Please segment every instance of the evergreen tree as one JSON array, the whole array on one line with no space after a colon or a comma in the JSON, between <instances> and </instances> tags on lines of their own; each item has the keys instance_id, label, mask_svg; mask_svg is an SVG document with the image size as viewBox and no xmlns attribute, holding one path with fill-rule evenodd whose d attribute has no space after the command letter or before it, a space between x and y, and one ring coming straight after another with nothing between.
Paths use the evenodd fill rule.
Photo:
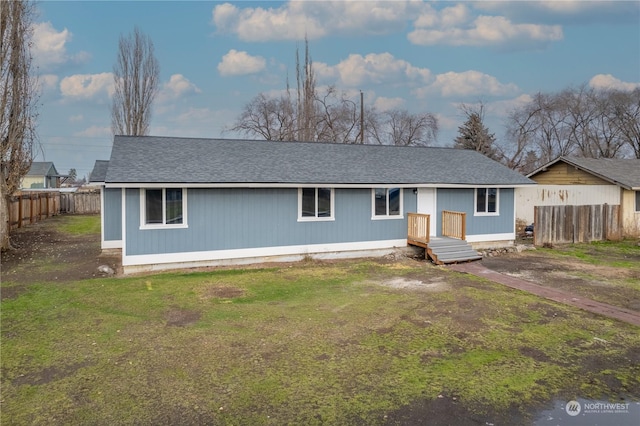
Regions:
<instances>
[{"instance_id":1,"label":"evergreen tree","mask_svg":"<svg viewBox=\"0 0 640 426\"><path fill-rule=\"evenodd\" d=\"M483 124L483 109L481 105L479 110L464 109L468 119L458 129L459 134L454 141L454 148L475 150L493 159L498 159L497 151L493 145L495 141L495 134L489 132L488 128Z\"/></svg>"}]
</instances>

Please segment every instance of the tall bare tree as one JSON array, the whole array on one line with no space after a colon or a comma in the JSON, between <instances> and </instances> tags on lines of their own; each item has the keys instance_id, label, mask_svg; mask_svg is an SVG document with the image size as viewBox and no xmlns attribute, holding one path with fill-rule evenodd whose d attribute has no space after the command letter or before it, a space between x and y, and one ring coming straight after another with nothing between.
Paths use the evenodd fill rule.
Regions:
<instances>
[{"instance_id":1,"label":"tall bare tree","mask_svg":"<svg viewBox=\"0 0 640 426\"><path fill-rule=\"evenodd\" d=\"M640 159L640 87L630 92L617 91L611 94L613 106L615 110L615 124L619 131L619 138L626 143L628 148L632 152L634 157Z\"/></svg>"},{"instance_id":2,"label":"tall bare tree","mask_svg":"<svg viewBox=\"0 0 640 426\"><path fill-rule=\"evenodd\" d=\"M436 140L438 129L437 118L431 113L412 114L405 110L394 110L381 113L374 108L365 106L351 99L347 93L332 86L317 88L308 42L305 38L305 49L304 62L301 66L298 50L296 48L296 81L295 94L292 94L287 80L286 93L279 97L271 98L262 93L253 98L245 107L232 126L226 129L246 136L278 141L293 141L350 143L361 143L362 128L360 109L364 107L364 115L366 143L401 145L429 145Z\"/></svg>"},{"instance_id":3,"label":"tall bare tree","mask_svg":"<svg viewBox=\"0 0 640 426\"><path fill-rule=\"evenodd\" d=\"M408 146L428 146L437 140L438 126L437 117L430 113L411 113L404 109L393 109L382 112L377 111L375 108L367 109L366 115L365 134L367 139L366 143L372 143L385 145Z\"/></svg>"},{"instance_id":4,"label":"tall bare tree","mask_svg":"<svg viewBox=\"0 0 640 426\"><path fill-rule=\"evenodd\" d=\"M35 128L37 116L37 101L39 97L36 78L32 66L32 58L30 50L32 45L33 21L36 7L30 1L0 1L0 29L1 35L0 58L0 249L10 248L9 235L9 210L8 197L18 189L21 180L31 166L33 147L37 137Z\"/></svg>"},{"instance_id":5,"label":"tall bare tree","mask_svg":"<svg viewBox=\"0 0 640 426\"><path fill-rule=\"evenodd\" d=\"M314 137L315 123L316 117L315 110L316 88L315 75L312 60L309 51L308 39L305 36L305 52L304 63L302 67L300 65L298 48L296 51L296 68L297 90L297 114L299 126L298 140L303 141L312 141Z\"/></svg>"},{"instance_id":6,"label":"tall bare tree","mask_svg":"<svg viewBox=\"0 0 640 426\"><path fill-rule=\"evenodd\" d=\"M113 70L115 89L112 104L112 130L114 134L131 135L144 135L148 134L153 102L158 90L160 67L154 53L153 41L136 27L133 32L127 36L120 36L117 60Z\"/></svg>"}]
</instances>

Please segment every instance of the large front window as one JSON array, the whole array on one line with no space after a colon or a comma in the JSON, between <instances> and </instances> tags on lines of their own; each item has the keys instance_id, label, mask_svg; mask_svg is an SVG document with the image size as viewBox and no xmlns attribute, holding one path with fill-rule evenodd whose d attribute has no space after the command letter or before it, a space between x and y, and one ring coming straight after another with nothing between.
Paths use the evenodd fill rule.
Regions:
<instances>
[{"instance_id":1,"label":"large front window","mask_svg":"<svg viewBox=\"0 0 640 426\"><path fill-rule=\"evenodd\" d=\"M331 188L299 188L299 220L303 221L308 220L333 220L334 214L334 204L333 200L334 196L334 190Z\"/></svg>"},{"instance_id":2,"label":"large front window","mask_svg":"<svg viewBox=\"0 0 640 426\"><path fill-rule=\"evenodd\" d=\"M372 207L373 211L373 218L402 218L402 190L399 188L376 188L372 190L373 199L373 203Z\"/></svg>"},{"instance_id":3,"label":"large front window","mask_svg":"<svg viewBox=\"0 0 640 426\"><path fill-rule=\"evenodd\" d=\"M475 204L475 215L499 215L498 205L499 195L499 190L496 188L477 188L475 196L476 201Z\"/></svg>"},{"instance_id":4,"label":"large front window","mask_svg":"<svg viewBox=\"0 0 640 426\"><path fill-rule=\"evenodd\" d=\"M186 189L178 188L162 188L160 189L142 189L141 200L141 227L145 228L164 227L186 227Z\"/></svg>"}]
</instances>

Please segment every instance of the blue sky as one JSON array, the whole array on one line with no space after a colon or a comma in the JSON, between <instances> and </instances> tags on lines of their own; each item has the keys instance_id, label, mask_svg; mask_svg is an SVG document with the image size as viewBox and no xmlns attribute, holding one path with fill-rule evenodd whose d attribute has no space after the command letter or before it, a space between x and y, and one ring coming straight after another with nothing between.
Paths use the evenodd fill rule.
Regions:
<instances>
[{"instance_id":1,"label":"blue sky","mask_svg":"<svg viewBox=\"0 0 640 426\"><path fill-rule=\"evenodd\" d=\"M118 39L138 26L154 43L161 70L160 92L155 102L150 134L163 136L232 137L237 135L223 132L239 114L243 106L259 93L278 93L285 88L287 75L295 75L295 49L303 50L307 34L318 86L333 85L357 98L362 89L366 103L374 104L380 109L403 108L413 112L432 112L440 121L439 145L451 145L464 118L458 106L484 102L486 125L501 140L506 114L538 92L554 92L581 84L630 90L640 85L640 1L477 1L473 2L373 1L220 2L148 1L42 1L38 3L33 52L42 89L38 129L41 146L35 161L53 161L61 174L75 167L80 177L88 175L96 159L109 159L111 146L110 109L113 80L111 73L116 59Z\"/></svg>"}]
</instances>

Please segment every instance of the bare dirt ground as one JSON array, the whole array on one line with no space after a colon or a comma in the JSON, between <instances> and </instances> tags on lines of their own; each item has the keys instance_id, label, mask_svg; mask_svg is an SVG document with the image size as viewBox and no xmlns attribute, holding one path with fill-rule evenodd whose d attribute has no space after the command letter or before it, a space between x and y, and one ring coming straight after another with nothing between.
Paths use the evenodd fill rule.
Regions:
<instances>
[{"instance_id":1,"label":"bare dirt ground","mask_svg":"<svg viewBox=\"0 0 640 426\"><path fill-rule=\"evenodd\" d=\"M119 262L118 256L106 256L101 254L99 234L83 235L74 235L58 232L55 226L58 221L62 220L60 215L11 232L11 238L12 250L4 251L0 254L0 282L10 282L16 284L9 287L3 287L1 295L2 299L14 297L22 292L26 285L41 281L52 281L69 282L103 276L98 270L99 266L106 265L117 270Z\"/></svg>"},{"instance_id":2,"label":"bare dirt ground","mask_svg":"<svg viewBox=\"0 0 640 426\"><path fill-rule=\"evenodd\" d=\"M640 281L640 250L634 254L628 254L619 259L614 255L607 255L606 260L610 262L618 260L628 262L636 263L639 267L631 268L624 268L591 264L572 257L562 257L542 251L535 250L518 253L512 253L496 257L490 257L482 259L482 264L489 269L541 285L573 293L579 296L640 312L640 289L638 285Z\"/></svg>"}]
</instances>

